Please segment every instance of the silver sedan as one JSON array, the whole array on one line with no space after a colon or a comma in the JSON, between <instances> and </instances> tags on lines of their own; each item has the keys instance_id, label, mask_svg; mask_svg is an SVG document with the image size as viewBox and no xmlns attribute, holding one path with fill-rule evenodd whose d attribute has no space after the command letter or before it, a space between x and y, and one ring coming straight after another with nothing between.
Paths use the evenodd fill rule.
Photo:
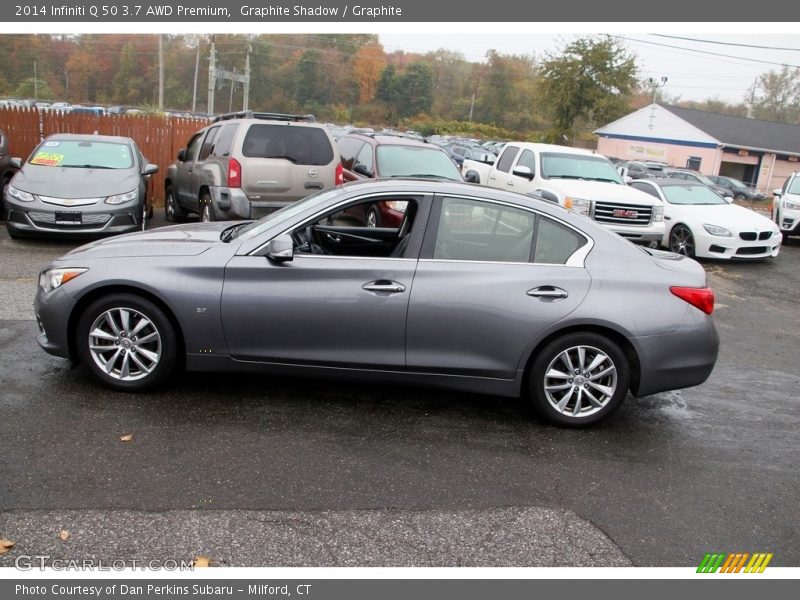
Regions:
<instances>
[{"instance_id":1,"label":"silver sedan","mask_svg":"<svg viewBox=\"0 0 800 600\"><path fill-rule=\"evenodd\" d=\"M701 384L710 374L717 358L718 338L711 315L714 300L701 266L686 257L637 247L585 218L531 197L465 184L410 179L349 184L308 197L258 221L182 225L115 237L83 246L48 265L42 272L34 305L41 331L37 341L47 352L82 363L101 383L120 391L148 390L160 385L179 364L191 371L251 372L409 384L527 398L544 418L561 425L576 426L597 422L618 408L629 391L638 396ZM349 216L379 202L404 203L403 219L397 228L368 228Z\"/></svg>"}]
</instances>

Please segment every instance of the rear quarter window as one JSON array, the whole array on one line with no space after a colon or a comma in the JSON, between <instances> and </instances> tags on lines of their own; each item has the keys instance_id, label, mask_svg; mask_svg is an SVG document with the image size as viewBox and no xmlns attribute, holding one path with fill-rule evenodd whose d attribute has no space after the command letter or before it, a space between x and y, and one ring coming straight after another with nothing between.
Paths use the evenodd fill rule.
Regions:
<instances>
[{"instance_id":1,"label":"rear quarter window","mask_svg":"<svg viewBox=\"0 0 800 600\"><path fill-rule=\"evenodd\" d=\"M320 166L330 164L334 158L334 152L328 135L320 128L285 125L255 124L250 126L242 143L242 155L251 158L264 158L285 159L295 164Z\"/></svg>"}]
</instances>

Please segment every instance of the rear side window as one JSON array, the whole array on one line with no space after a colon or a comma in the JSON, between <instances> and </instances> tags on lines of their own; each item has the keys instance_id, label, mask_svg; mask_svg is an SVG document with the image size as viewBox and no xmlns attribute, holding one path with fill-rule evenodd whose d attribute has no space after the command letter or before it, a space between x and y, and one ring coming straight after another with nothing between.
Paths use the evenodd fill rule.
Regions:
<instances>
[{"instance_id":1,"label":"rear side window","mask_svg":"<svg viewBox=\"0 0 800 600\"><path fill-rule=\"evenodd\" d=\"M519 148L515 146L507 146L501 155L498 161L496 166L497 170L508 173L519 150Z\"/></svg>"},{"instance_id":2,"label":"rear side window","mask_svg":"<svg viewBox=\"0 0 800 600\"><path fill-rule=\"evenodd\" d=\"M586 243L586 239L575 231L547 217L539 216L534 249L533 262L549 264L565 264L573 253Z\"/></svg>"},{"instance_id":3,"label":"rear side window","mask_svg":"<svg viewBox=\"0 0 800 600\"><path fill-rule=\"evenodd\" d=\"M211 156L226 157L230 156L233 140L238 128L238 124L228 124L221 128L221 130L211 150Z\"/></svg>"},{"instance_id":4,"label":"rear side window","mask_svg":"<svg viewBox=\"0 0 800 600\"><path fill-rule=\"evenodd\" d=\"M295 164L320 166L329 164L334 158L333 148L328 137L322 129L313 127L298 127L285 125L255 124L250 126L243 142L242 153L245 157L285 159Z\"/></svg>"},{"instance_id":5,"label":"rear side window","mask_svg":"<svg viewBox=\"0 0 800 600\"><path fill-rule=\"evenodd\" d=\"M350 138L341 138L338 142L341 157L342 167L351 171L355 163L355 159L364 142L361 140Z\"/></svg>"}]
</instances>

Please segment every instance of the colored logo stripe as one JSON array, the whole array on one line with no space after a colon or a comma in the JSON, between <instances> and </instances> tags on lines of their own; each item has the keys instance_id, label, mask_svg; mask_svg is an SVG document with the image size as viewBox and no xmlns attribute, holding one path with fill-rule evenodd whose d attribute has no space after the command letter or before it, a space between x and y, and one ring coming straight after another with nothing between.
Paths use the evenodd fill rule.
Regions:
<instances>
[{"instance_id":1,"label":"colored logo stripe","mask_svg":"<svg viewBox=\"0 0 800 600\"><path fill-rule=\"evenodd\" d=\"M756 553L752 554L746 553L706 553L696 572L703 573L739 573L744 568L744 573L763 573L773 556L773 553ZM747 567L744 566L747 561Z\"/></svg>"}]
</instances>

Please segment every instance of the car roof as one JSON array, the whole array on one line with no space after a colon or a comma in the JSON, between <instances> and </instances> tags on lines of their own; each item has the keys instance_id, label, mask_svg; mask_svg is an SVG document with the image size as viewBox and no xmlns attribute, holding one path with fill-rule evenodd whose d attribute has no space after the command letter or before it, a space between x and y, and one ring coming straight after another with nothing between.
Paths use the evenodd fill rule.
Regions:
<instances>
[{"instance_id":1,"label":"car roof","mask_svg":"<svg viewBox=\"0 0 800 600\"><path fill-rule=\"evenodd\" d=\"M435 144L396 135L384 134L348 134L342 138L356 138L364 140L373 140L376 145L398 145L422 147L437 148L441 148Z\"/></svg>"},{"instance_id":2,"label":"car roof","mask_svg":"<svg viewBox=\"0 0 800 600\"><path fill-rule=\"evenodd\" d=\"M126 143L130 143L134 141L131 138L122 136L113 136L93 134L81 134L57 133L47 137L44 141L92 141L103 142Z\"/></svg>"}]
</instances>

